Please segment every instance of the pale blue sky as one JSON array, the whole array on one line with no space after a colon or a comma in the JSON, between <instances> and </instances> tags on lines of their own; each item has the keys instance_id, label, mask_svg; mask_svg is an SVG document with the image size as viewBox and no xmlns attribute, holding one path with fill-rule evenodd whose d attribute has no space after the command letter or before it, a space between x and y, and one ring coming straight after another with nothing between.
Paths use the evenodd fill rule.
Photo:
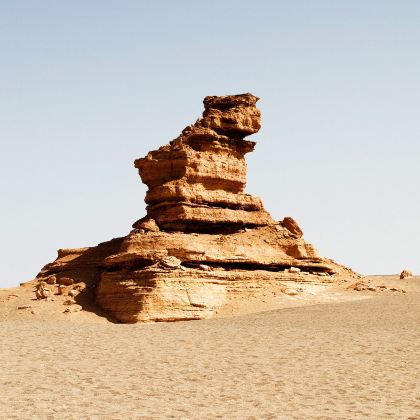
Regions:
<instances>
[{"instance_id":1,"label":"pale blue sky","mask_svg":"<svg viewBox=\"0 0 420 420\"><path fill-rule=\"evenodd\" d=\"M127 234L133 222L144 215L144 187L131 162L169 141L201 114L203 96L250 92L260 97L259 106L263 114L263 128L255 137L257 148L248 158L248 192L260 196L275 219L292 216L299 222L307 238L321 253L364 273L395 273L406 267L420 273L420 2L399 0L327 1L116 1L26 1L0 0L0 125L1 261L0 288L33 278L44 264L54 259L58 248L86 246Z\"/></svg>"}]
</instances>

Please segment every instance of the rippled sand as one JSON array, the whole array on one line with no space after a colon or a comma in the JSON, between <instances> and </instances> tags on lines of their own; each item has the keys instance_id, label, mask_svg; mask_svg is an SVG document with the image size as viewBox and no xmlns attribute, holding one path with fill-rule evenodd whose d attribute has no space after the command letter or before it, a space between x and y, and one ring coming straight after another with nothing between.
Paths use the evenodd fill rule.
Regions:
<instances>
[{"instance_id":1,"label":"rippled sand","mask_svg":"<svg viewBox=\"0 0 420 420\"><path fill-rule=\"evenodd\" d=\"M142 325L124 325L90 319L74 322L63 320L6 320L0 323L0 419L123 419L146 418L301 419L305 418L334 419L409 419L420 418L419 384L420 372L420 293L415 289L405 294L377 294L374 298L357 301L300 307L214 320Z\"/></svg>"}]
</instances>

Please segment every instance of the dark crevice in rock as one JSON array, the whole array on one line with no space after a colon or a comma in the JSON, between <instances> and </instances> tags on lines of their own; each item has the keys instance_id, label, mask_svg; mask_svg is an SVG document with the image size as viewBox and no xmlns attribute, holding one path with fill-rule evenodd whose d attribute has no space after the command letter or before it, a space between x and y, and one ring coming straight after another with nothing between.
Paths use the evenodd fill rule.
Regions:
<instances>
[{"instance_id":1,"label":"dark crevice in rock","mask_svg":"<svg viewBox=\"0 0 420 420\"><path fill-rule=\"evenodd\" d=\"M191 268L199 269L201 265L205 265L215 269L220 268L227 270L241 270L250 271L261 270L275 272L283 271L287 269L291 269L293 267L291 264L276 264L270 265L247 262L209 262L185 261L181 264L186 267ZM327 273L332 271L331 269L322 266L310 265L306 266L303 264L299 264L298 266L293 266L302 270L300 271Z\"/></svg>"},{"instance_id":2,"label":"dark crevice in rock","mask_svg":"<svg viewBox=\"0 0 420 420\"><path fill-rule=\"evenodd\" d=\"M219 235L221 234L228 235L238 233L242 231L246 228L250 229L259 227L259 225L240 225L236 223L229 224L227 223L219 223L199 222L189 223L176 222L172 223L164 223L160 224L161 231L172 232L199 233Z\"/></svg>"},{"instance_id":3,"label":"dark crevice in rock","mask_svg":"<svg viewBox=\"0 0 420 420\"><path fill-rule=\"evenodd\" d=\"M223 262L201 261L193 261L184 261L180 264L185 268L198 269L202 270L202 264L215 270L222 269L227 271L236 270L254 271L259 270L274 272L279 272L296 267L304 272L321 273L332 273L333 269L323 266L317 266L317 263L309 261L307 265L301 263L294 266L290 264L274 264L270 265L266 264L261 264L250 262ZM146 269L154 266L159 267L159 265L156 261L140 259L135 259L128 262L115 264L102 270L110 273L123 271L128 273L134 271Z\"/></svg>"},{"instance_id":4,"label":"dark crevice in rock","mask_svg":"<svg viewBox=\"0 0 420 420\"><path fill-rule=\"evenodd\" d=\"M104 271L111 272L117 272L122 270L127 271L134 271L143 269L148 267L156 263L152 260L140 259L130 259L132 260L121 263L113 264L107 267L104 267Z\"/></svg>"},{"instance_id":5,"label":"dark crevice in rock","mask_svg":"<svg viewBox=\"0 0 420 420\"><path fill-rule=\"evenodd\" d=\"M160 202L156 199L156 203L151 203L146 209L153 218L153 212L159 209L160 212L170 208L174 205L185 205L191 207L213 209L211 208L220 209L240 210L247 211L257 211L261 209L259 206L250 204L251 205L244 205L240 203L215 202L209 202L201 201L197 200L196 202L189 201L189 202L184 201L177 198L168 199L164 202Z\"/></svg>"}]
</instances>

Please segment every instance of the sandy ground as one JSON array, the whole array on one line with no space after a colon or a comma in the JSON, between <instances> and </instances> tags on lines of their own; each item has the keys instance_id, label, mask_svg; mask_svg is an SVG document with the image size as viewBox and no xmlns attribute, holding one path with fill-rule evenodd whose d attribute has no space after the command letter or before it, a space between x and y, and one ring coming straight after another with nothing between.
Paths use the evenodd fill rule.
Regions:
<instances>
[{"instance_id":1,"label":"sandy ground","mask_svg":"<svg viewBox=\"0 0 420 420\"><path fill-rule=\"evenodd\" d=\"M348 302L310 305L211 320L158 324L129 325L115 324L94 313L76 313L47 318L39 311L34 315L28 310L4 311L20 301L21 296L0 300L0 419L135 419L139 418L234 419L420 419L420 277L403 281L390 277L371 277L371 283L402 286L408 293L378 292L350 292ZM0 297L13 294L13 290L2 289ZM353 300L355 293L367 299Z\"/></svg>"}]
</instances>

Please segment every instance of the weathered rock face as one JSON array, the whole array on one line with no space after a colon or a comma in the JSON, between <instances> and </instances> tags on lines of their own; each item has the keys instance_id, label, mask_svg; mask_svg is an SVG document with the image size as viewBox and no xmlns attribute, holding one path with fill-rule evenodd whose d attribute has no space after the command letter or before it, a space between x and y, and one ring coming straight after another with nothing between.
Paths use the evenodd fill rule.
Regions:
<instances>
[{"instance_id":1,"label":"weathered rock face","mask_svg":"<svg viewBox=\"0 0 420 420\"><path fill-rule=\"evenodd\" d=\"M227 228L266 226L274 222L264 209L260 199L244 193L246 182L246 169L245 154L254 150L255 142L244 140L245 136L255 133L260 129L260 113L256 106L257 98L250 94L233 96L209 97L204 98L205 110L202 117L193 125L186 127L180 136L159 150L150 152L146 157L135 161L135 165L138 169L142 180L149 188L146 198L148 217L154 219L160 228L168 230L177 230L201 232L216 231L225 232Z\"/></svg>"},{"instance_id":2,"label":"weathered rock face","mask_svg":"<svg viewBox=\"0 0 420 420\"><path fill-rule=\"evenodd\" d=\"M55 275L59 282L62 277L72 278L91 287L97 287L96 298L99 305L122 322L168 321L209 318L234 299L249 299L260 290L271 292L289 290L283 283L289 281L316 283L331 283L346 276L357 276L351 271L320 256L313 247L302 239L303 232L293 218L287 217L280 222L274 221L264 208L260 199L245 193L246 177L245 154L254 150L255 142L246 140L246 136L258 132L260 125L260 112L256 107L257 97L248 94L205 98L203 115L196 123L185 128L179 137L135 162L142 180L149 188L145 198L147 215L133 224L134 229L129 235L89 248L74 250L61 250L56 261L44 267L38 278Z\"/></svg>"}]
</instances>

